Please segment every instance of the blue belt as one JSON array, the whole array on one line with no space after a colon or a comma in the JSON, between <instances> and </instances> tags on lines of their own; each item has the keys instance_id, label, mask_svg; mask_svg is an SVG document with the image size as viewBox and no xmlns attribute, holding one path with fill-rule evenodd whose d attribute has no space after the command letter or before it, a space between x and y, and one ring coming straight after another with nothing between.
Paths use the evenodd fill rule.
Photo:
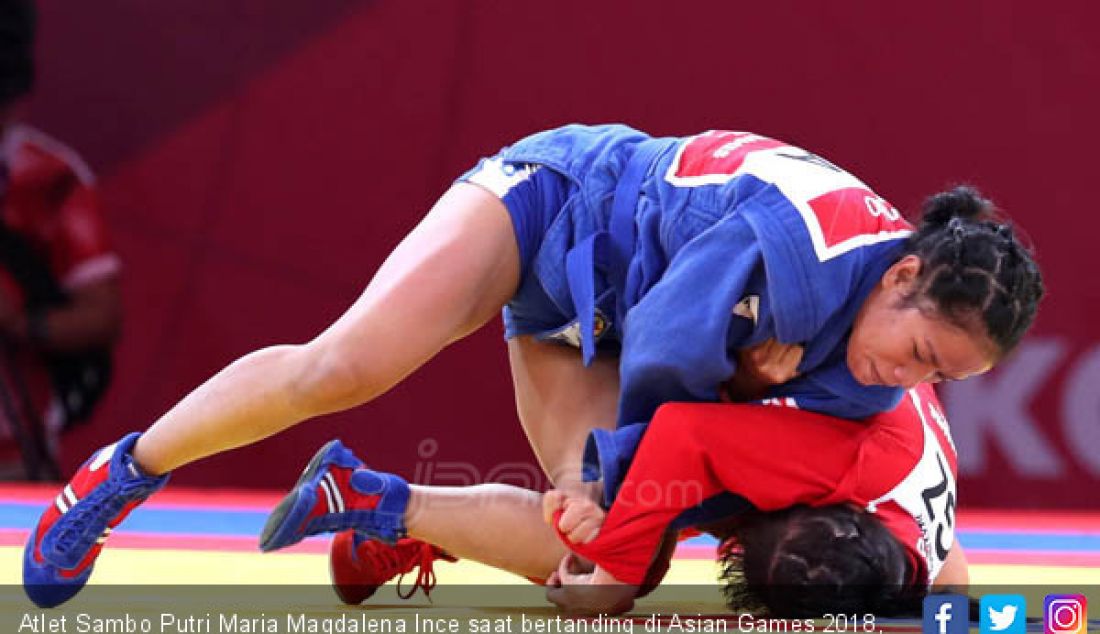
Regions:
<instances>
[{"instance_id":1,"label":"blue belt","mask_svg":"<svg viewBox=\"0 0 1100 634\"><path fill-rule=\"evenodd\" d=\"M566 272L569 289L577 315L580 334L583 363L588 366L594 357L596 344L595 321L596 310L595 277L597 271L606 272L615 294L615 322L621 333L626 310L625 294L629 267L635 249L636 229L635 214L643 183L657 159L663 152L676 144L678 139L667 138L647 140L637 145L619 178L614 194L608 230L595 233L575 245L566 255Z\"/></svg>"}]
</instances>

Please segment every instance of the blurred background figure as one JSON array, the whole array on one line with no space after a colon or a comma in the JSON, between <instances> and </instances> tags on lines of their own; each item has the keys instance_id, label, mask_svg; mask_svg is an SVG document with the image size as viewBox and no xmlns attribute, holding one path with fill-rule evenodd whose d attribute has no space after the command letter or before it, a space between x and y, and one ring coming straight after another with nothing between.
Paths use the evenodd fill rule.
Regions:
<instances>
[{"instance_id":1,"label":"blurred background figure","mask_svg":"<svg viewBox=\"0 0 1100 634\"><path fill-rule=\"evenodd\" d=\"M73 150L21 121L25 98L33 88L35 71L33 54L36 16L33 1L0 0L0 233L0 479L55 479L58 475L59 436L64 429L87 418L108 384L111 366L110 351L119 331L121 313L117 278L121 261L109 246L92 173Z\"/></svg>"}]
</instances>

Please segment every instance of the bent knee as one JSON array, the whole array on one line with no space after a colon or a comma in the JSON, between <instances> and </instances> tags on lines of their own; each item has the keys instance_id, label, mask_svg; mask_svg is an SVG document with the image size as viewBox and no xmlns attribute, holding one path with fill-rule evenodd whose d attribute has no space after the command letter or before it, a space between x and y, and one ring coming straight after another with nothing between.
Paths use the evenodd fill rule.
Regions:
<instances>
[{"instance_id":1,"label":"bent knee","mask_svg":"<svg viewBox=\"0 0 1100 634\"><path fill-rule=\"evenodd\" d=\"M293 346L294 363L288 388L294 405L304 415L313 416L345 410L365 402L377 395L376 382L364 363L347 352L314 344Z\"/></svg>"}]
</instances>

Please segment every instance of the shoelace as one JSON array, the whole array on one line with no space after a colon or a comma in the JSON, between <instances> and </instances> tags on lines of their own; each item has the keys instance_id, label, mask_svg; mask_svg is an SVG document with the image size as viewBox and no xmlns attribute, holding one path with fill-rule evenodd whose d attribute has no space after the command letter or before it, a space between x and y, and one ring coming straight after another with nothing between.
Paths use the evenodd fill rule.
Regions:
<instances>
[{"instance_id":1,"label":"shoelace","mask_svg":"<svg viewBox=\"0 0 1100 634\"><path fill-rule=\"evenodd\" d=\"M102 535L109 524L123 509L129 500L107 491L105 487L101 487L79 502L65 514L67 524L55 539L55 549L61 553L69 553L76 547L86 550L89 546L86 542L90 539L94 541ZM93 520L98 520L94 527L89 527Z\"/></svg>"},{"instance_id":2,"label":"shoelace","mask_svg":"<svg viewBox=\"0 0 1100 634\"><path fill-rule=\"evenodd\" d=\"M422 546L420 550L419 561L406 569L401 564L401 557L395 548L380 548L368 550L360 554L369 560L368 565L372 570L381 571L380 577L389 577L394 574L398 574L397 591L399 597L406 600L412 597L418 588L423 588L426 596L430 597L430 591L436 586L436 578L433 566L434 557L433 550L430 546ZM402 583L404 578L411 570L414 565L419 568L416 581L412 587L406 592L402 590Z\"/></svg>"},{"instance_id":3,"label":"shoelace","mask_svg":"<svg viewBox=\"0 0 1100 634\"><path fill-rule=\"evenodd\" d=\"M107 536L107 530L115 519L121 521L120 514L126 506L135 500L147 497L150 493L150 482L138 473L131 464L127 464L127 468L135 479L123 482L117 486L100 485L84 498L79 500L65 515L67 525L55 537L55 549L60 553L69 553L78 547L82 550L87 550L94 546L94 542ZM161 476L158 487L162 486L168 476Z\"/></svg>"},{"instance_id":4,"label":"shoelace","mask_svg":"<svg viewBox=\"0 0 1100 634\"><path fill-rule=\"evenodd\" d=\"M418 588L422 588L426 597L430 598L430 594L436 585L437 581L433 563L435 559L434 549L430 546L426 544L421 547L420 559L416 581L406 594L402 592L401 585L404 577L406 573L402 572L397 581L397 593L399 597L406 600L411 598L415 593Z\"/></svg>"}]
</instances>

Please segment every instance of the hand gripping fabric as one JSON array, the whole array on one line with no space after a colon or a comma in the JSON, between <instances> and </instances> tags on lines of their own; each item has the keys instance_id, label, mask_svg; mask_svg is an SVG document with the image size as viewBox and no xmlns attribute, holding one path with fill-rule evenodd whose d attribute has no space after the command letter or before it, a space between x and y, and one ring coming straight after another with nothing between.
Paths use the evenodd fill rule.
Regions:
<instances>
[{"instance_id":1,"label":"hand gripping fabric","mask_svg":"<svg viewBox=\"0 0 1100 634\"><path fill-rule=\"evenodd\" d=\"M81 590L90 576L96 559L111 532L130 512L167 483L169 475L154 477L143 474L132 459L131 452L140 434L135 432L100 450L85 462L41 517L24 550L24 589L30 599L41 608L54 607L68 600Z\"/></svg>"}]
</instances>

